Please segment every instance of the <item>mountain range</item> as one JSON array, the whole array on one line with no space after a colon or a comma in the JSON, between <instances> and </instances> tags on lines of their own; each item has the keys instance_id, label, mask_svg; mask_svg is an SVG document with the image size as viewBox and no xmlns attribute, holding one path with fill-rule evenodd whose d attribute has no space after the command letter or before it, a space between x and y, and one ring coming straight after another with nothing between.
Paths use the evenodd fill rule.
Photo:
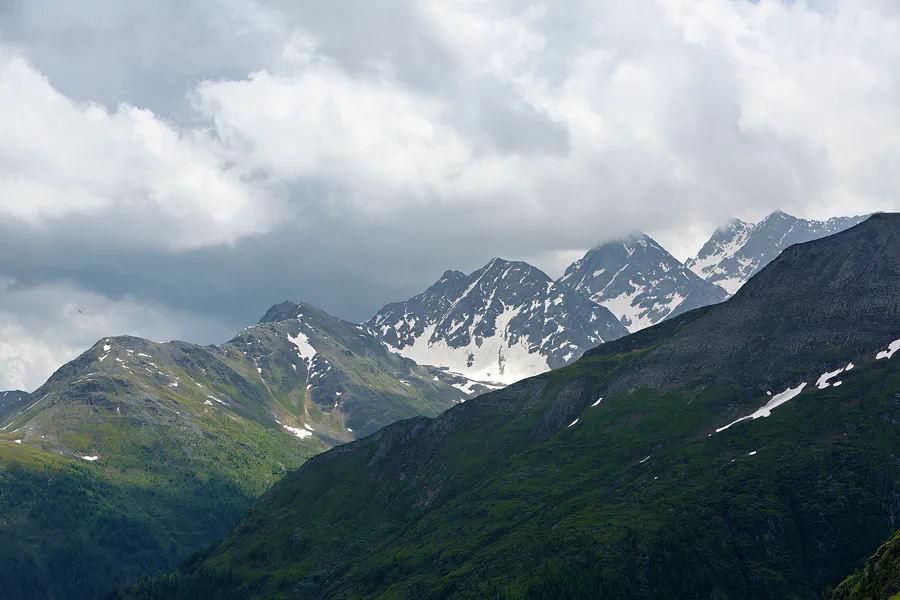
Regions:
<instances>
[{"instance_id":1,"label":"mountain range","mask_svg":"<svg viewBox=\"0 0 900 600\"><path fill-rule=\"evenodd\" d=\"M525 387L581 371L608 345L617 358L609 394L670 387L690 396L692 383L714 372L716 385L748 386L771 392L796 367L784 362L784 353L801 353L796 338L776 352L750 351L768 331L753 329L753 324L792 327L789 310L782 319L749 311L728 317L745 329L725 335L727 318L715 327L696 324L667 343L702 307L725 300L730 294L711 280L728 269L728 256L698 275L695 261L683 265L647 235L638 234L591 249L556 281L527 263L495 259L471 274L448 270L432 287L407 301L388 305L363 324L349 323L304 303L285 302L271 307L259 321L219 346L199 346L182 342L160 344L129 336L104 338L58 371L36 392L0 392L0 577L0 598L86 598L150 572L173 570L185 555L225 535L255 498L309 458L333 448L353 449L359 441L395 435L418 442L419 430L383 429L394 422L421 423L473 398L519 398L520 387L491 391L522 379ZM534 410L513 404L494 407L484 423L469 424L480 443L458 431L454 420L435 420L435 441L454 433L448 452L493 452L497 463L470 462L462 455L458 467L475 469L448 482L417 464L393 474L415 486L427 480L431 496L465 481L479 489L477 474L495 473L511 451L548 452L516 437ZM768 217L767 234L727 243L719 231L705 247L707 267L716 253L767 264L784 240L812 229L776 215ZM334 499L333 510L340 511L361 492L352 476ZM403 507L407 491L380 487L385 473L374 470L374 494L395 494ZM393 519L372 541L404 520L389 507L379 507ZM726 306L741 306L741 293L709 314L730 315ZM737 367L749 359L766 368L766 375ZM453 409L446 415L480 415L479 409ZM543 444L556 425L539 425ZM850 227L852 220L832 220L829 228ZM649 353L641 344L659 344L661 353ZM494 417L517 413L512 425ZM725 348L727 335L740 342ZM621 435L639 425L627 422ZM810 337L822 328L810 323Z\"/></svg>"},{"instance_id":2,"label":"mountain range","mask_svg":"<svg viewBox=\"0 0 900 600\"><path fill-rule=\"evenodd\" d=\"M559 283L589 296L591 300L611 310L630 333L693 309L723 301L728 295L723 289L706 281L692 272L647 235L641 233L622 240L605 243L587 252L585 256L568 267Z\"/></svg>"},{"instance_id":3,"label":"mountain range","mask_svg":"<svg viewBox=\"0 0 900 600\"><path fill-rule=\"evenodd\" d=\"M386 305L364 325L392 350L421 364L432 365L477 381L507 384L574 362L589 349L696 308L722 302L789 245L830 235L860 223L865 217L837 217L824 222L799 219L777 211L756 225L734 220L717 230L696 256L682 263L645 233L599 244L567 268L563 276L555 281L531 264L495 259L469 275L450 270L424 292L404 301Z\"/></svg>"},{"instance_id":4,"label":"mountain range","mask_svg":"<svg viewBox=\"0 0 900 600\"><path fill-rule=\"evenodd\" d=\"M813 240L840 232L861 222L870 216L837 217L822 221L800 219L777 210L757 224L753 224L734 219L718 229L694 257L684 264L702 278L721 287L730 294L734 294L748 279L774 259L788 246Z\"/></svg>"},{"instance_id":5,"label":"mountain range","mask_svg":"<svg viewBox=\"0 0 900 600\"><path fill-rule=\"evenodd\" d=\"M690 311L589 351L572 364L454 406L436 418L418 417L389 425L374 434L313 457L267 492L224 540L191 557L176 573L147 580L108 598L397 598L486 599L817 598L856 569L900 524L900 477L895 450L900 446L900 303L900 215L881 214L838 234L788 248L725 302Z\"/></svg>"},{"instance_id":6,"label":"mountain range","mask_svg":"<svg viewBox=\"0 0 900 600\"><path fill-rule=\"evenodd\" d=\"M496 258L482 268L468 275L455 271L448 271L426 291L404 302L387 305L364 325L396 352L420 363L439 366L477 380L509 383L565 365L577 358L587 349L625 335L627 331L610 311L581 294L558 284L537 268L522 262L511 262Z\"/></svg>"},{"instance_id":7,"label":"mountain range","mask_svg":"<svg viewBox=\"0 0 900 600\"><path fill-rule=\"evenodd\" d=\"M34 394L11 395L0 430L0 598L90 598L116 584L156 570L174 568L186 554L224 535L252 501L288 471L298 467L309 457L333 446L374 432L393 421L420 415L435 415L487 388L436 369L422 367L391 352L361 326L343 321L305 304L285 303L273 306L259 322L220 346L200 346L179 342L160 344L133 337L107 337L58 370Z\"/></svg>"}]
</instances>

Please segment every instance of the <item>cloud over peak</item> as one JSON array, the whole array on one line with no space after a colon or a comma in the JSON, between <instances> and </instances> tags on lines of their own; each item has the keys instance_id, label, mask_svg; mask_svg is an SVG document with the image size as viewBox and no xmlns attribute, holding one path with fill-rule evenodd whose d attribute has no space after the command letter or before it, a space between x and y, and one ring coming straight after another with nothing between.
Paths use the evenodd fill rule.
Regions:
<instances>
[{"instance_id":1,"label":"cloud over peak","mask_svg":"<svg viewBox=\"0 0 900 600\"><path fill-rule=\"evenodd\" d=\"M754 220L778 207L809 218L896 209L900 185L894 175L900 150L900 99L895 75L900 69L900 13L892 2L656 0L610 3L568 0L553 3L412 1L142 0L126 3L90 0L65 10L48 0L33 0L0 10L0 276L17 281L15 289L53 297L65 285L100 302L145 304L183 328L189 315L203 316L204 328L191 330L202 343L257 317L259 309L285 297L310 301L341 316L363 320L382 304L421 289L448 268L473 269L495 255L524 258L550 270L605 238L644 229L682 258L728 217ZM58 336L89 343L109 332L59 322L52 332L36 333L28 303L13 302L11 287L0 290L7 337L42 352ZM33 387L46 375L48 361L34 358L15 379ZM0 382L11 382L8 358L0 360ZM162 317L140 330L165 332Z\"/></svg>"}]
</instances>

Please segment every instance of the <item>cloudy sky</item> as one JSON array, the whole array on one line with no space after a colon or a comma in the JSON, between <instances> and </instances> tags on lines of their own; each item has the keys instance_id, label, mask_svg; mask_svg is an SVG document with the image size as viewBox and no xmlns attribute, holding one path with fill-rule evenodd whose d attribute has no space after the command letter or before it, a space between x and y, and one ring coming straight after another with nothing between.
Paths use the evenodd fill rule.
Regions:
<instances>
[{"instance_id":1,"label":"cloudy sky","mask_svg":"<svg viewBox=\"0 0 900 600\"><path fill-rule=\"evenodd\" d=\"M734 216L755 221L775 208L813 218L900 208L900 2L873 0L851 2L712 0L552 0L81 0L0 0L0 388L36 388L53 370L102 336L129 333L156 339L219 343L282 299L305 300L346 319L363 320L385 303L418 293L448 268L471 271L495 256L528 260L555 276L587 247L633 230L647 230L681 259L694 252L717 225Z\"/></svg>"}]
</instances>

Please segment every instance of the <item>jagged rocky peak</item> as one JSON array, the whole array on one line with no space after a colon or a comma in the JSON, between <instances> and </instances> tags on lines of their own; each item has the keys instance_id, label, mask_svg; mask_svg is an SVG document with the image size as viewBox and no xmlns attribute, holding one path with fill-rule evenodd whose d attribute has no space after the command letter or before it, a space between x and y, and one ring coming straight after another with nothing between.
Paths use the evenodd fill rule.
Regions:
<instances>
[{"instance_id":1,"label":"jagged rocky peak","mask_svg":"<svg viewBox=\"0 0 900 600\"><path fill-rule=\"evenodd\" d=\"M608 310L592 302L581 293L556 283L542 271L524 262L495 258L483 267L468 275L449 270L426 291L406 301L387 305L365 324L370 330L395 351L420 363L438 366L480 381L508 383L567 364L576 359L588 348L628 333Z\"/></svg>"},{"instance_id":2,"label":"jagged rocky peak","mask_svg":"<svg viewBox=\"0 0 900 600\"><path fill-rule=\"evenodd\" d=\"M734 294L745 282L780 254L788 246L813 240L840 232L865 220L869 216L836 217L823 221L801 219L780 211L775 211L757 224L749 223L734 219L718 229L696 255L685 263L695 273L710 282L720 286L730 294Z\"/></svg>"},{"instance_id":3,"label":"jagged rocky peak","mask_svg":"<svg viewBox=\"0 0 900 600\"><path fill-rule=\"evenodd\" d=\"M570 265L558 283L586 294L591 300L608 308L629 331L633 332L689 310L724 300L727 295L722 289L708 283L687 268L647 234L637 233L625 238L604 243L588 251L583 258Z\"/></svg>"}]
</instances>

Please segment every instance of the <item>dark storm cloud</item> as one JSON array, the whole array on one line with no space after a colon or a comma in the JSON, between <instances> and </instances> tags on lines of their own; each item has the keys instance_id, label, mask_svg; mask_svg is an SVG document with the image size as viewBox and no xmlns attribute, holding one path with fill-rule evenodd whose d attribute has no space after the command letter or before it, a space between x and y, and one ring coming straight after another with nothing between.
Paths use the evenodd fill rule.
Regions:
<instances>
[{"instance_id":1,"label":"dark storm cloud","mask_svg":"<svg viewBox=\"0 0 900 600\"><path fill-rule=\"evenodd\" d=\"M0 386L34 387L58 364L102 336L119 332L217 343L283 299L304 300L349 320L364 320L385 303L418 293L448 269L471 271L497 255L555 268L600 240L642 228L683 256L718 224L733 216L754 219L776 208L815 217L893 208L899 189L891 172L900 148L900 91L890 83L900 63L893 3L796 3L680 0L609 3L568 0L543 5L519 2L202 0L89 0L77 4L32 0L0 4Z\"/></svg>"},{"instance_id":2,"label":"dark storm cloud","mask_svg":"<svg viewBox=\"0 0 900 600\"><path fill-rule=\"evenodd\" d=\"M183 112L184 95L201 79L238 78L259 67L266 58L279 50L280 38L271 31L278 28L252 2L205 0L85 0L78 2L58 2L54 0L6 0L6 10L0 9L0 40L20 49L53 83L56 88L76 100L102 103L113 107L122 101L162 113Z\"/></svg>"}]
</instances>

